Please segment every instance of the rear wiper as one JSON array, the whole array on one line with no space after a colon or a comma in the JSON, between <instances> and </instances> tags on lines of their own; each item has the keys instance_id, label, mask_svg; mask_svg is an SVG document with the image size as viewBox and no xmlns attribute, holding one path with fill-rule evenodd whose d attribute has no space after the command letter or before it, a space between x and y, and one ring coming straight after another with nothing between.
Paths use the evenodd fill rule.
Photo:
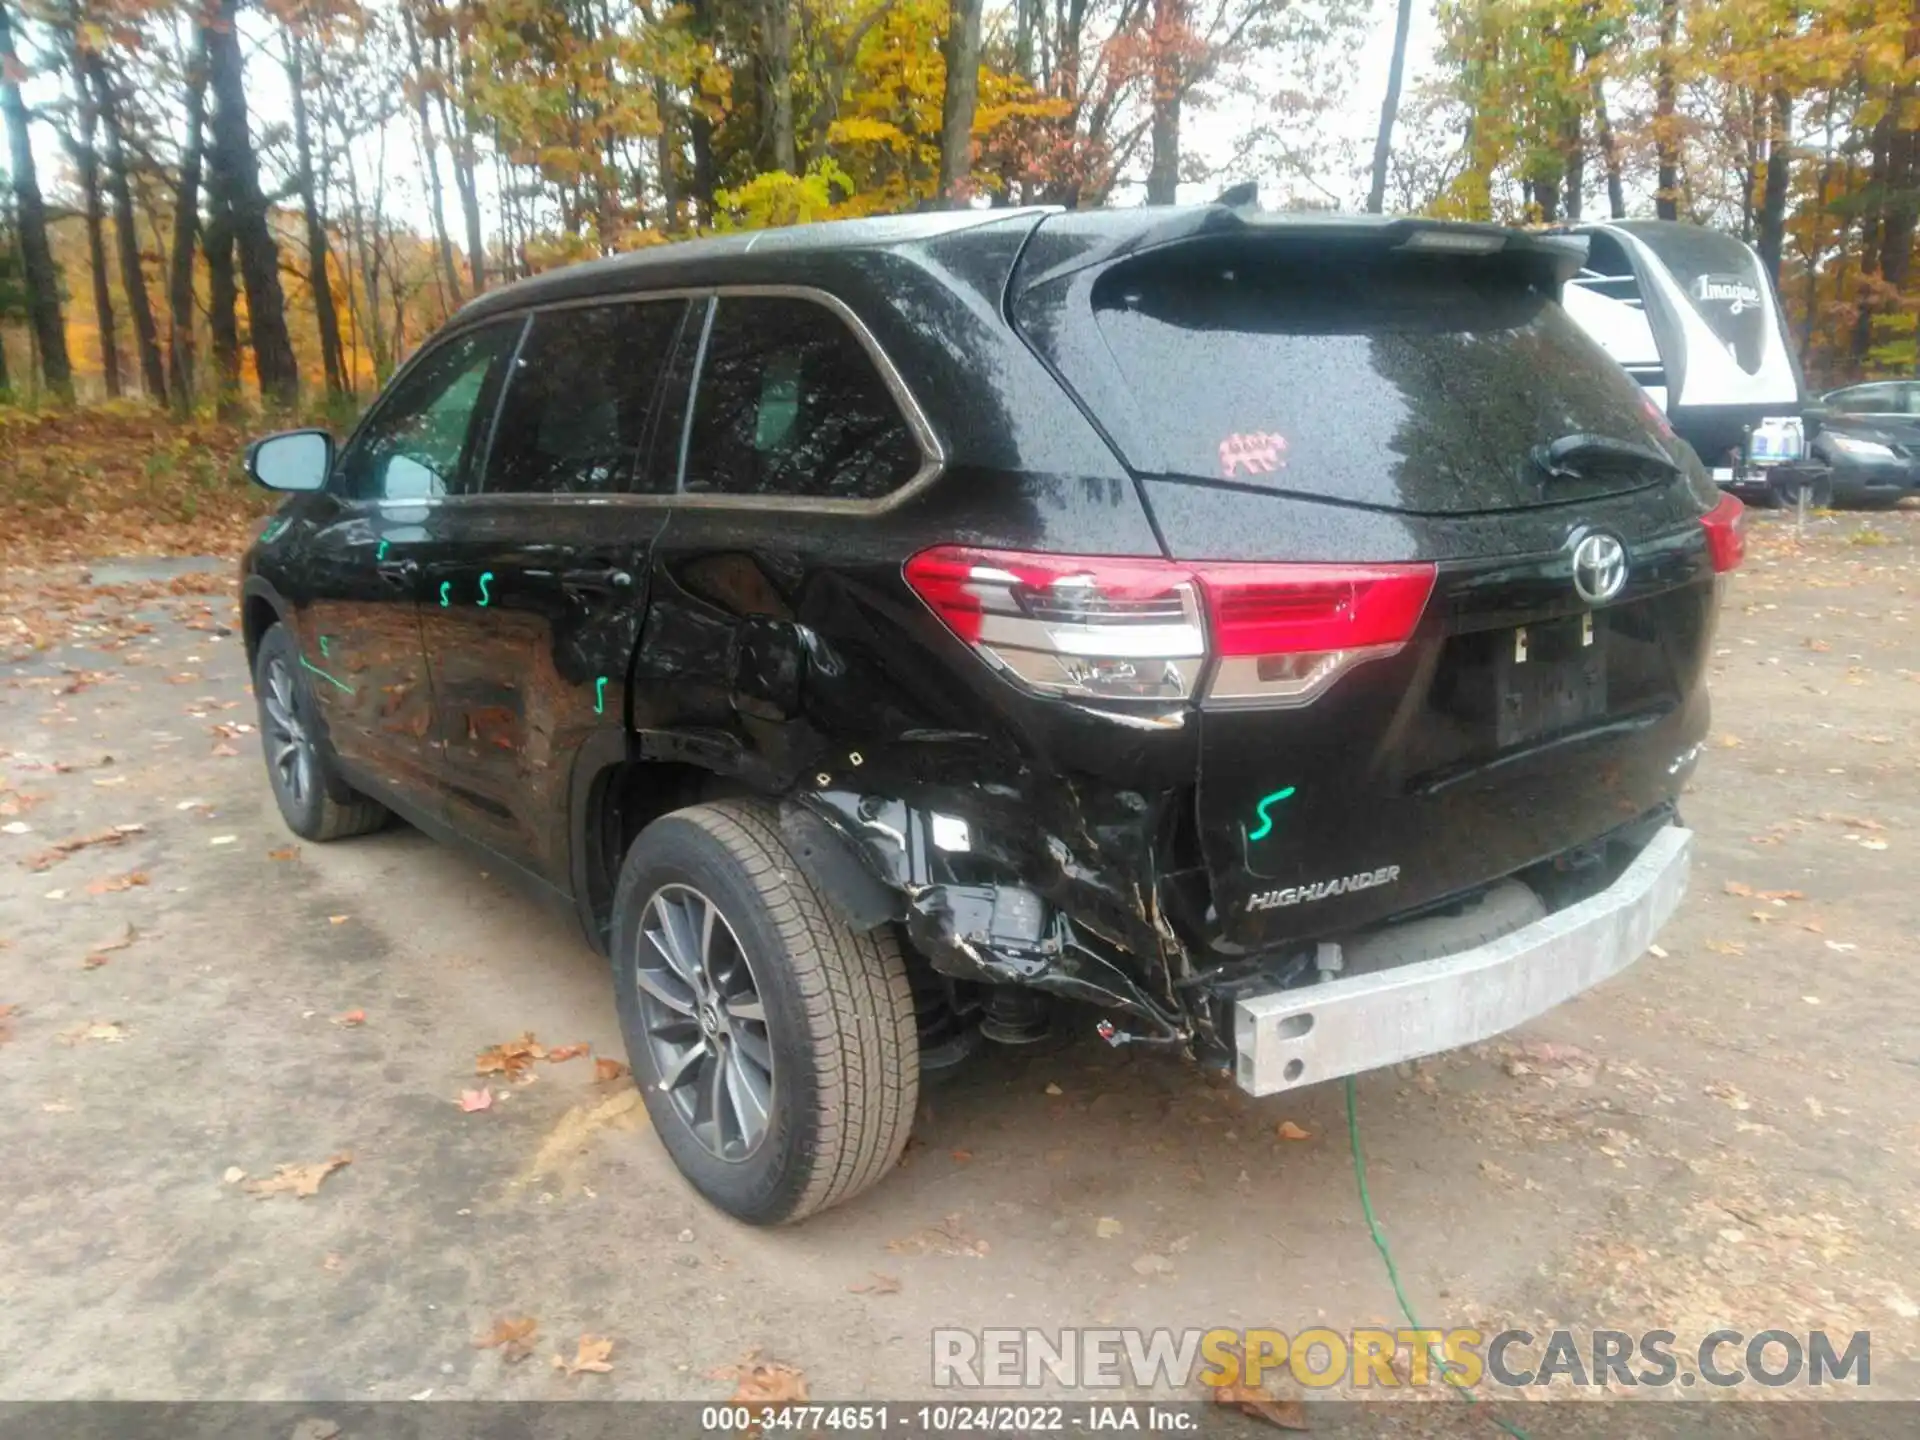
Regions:
<instances>
[{"instance_id":1,"label":"rear wiper","mask_svg":"<svg viewBox=\"0 0 1920 1440\"><path fill-rule=\"evenodd\" d=\"M1588 467L1594 463L1630 461L1654 466L1676 474L1682 469L1671 457L1649 446L1592 433L1573 433L1533 448L1531 458L1551 479L1591 479Z\"/></svg>"}]
</instances>

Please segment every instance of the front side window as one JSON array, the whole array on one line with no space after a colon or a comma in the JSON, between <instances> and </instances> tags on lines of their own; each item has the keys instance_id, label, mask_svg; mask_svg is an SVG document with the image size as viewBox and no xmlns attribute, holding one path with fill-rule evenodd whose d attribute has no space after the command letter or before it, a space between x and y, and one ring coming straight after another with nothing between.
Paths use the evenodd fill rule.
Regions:
<instances>
[{"instance_id":1,"label":"front side window","mask_svg":"<svg viewBox=\"0 0 1920 1440\"><path fill-rule=\"evenodd\" d=\"M485 488L488 493L601 494L636 489L660 374L668 361L686 308L685 300L613 303L538 313L513 365L487 465ZM666 442L678 447L677 430Z\"/></svg>"},{"instance_id":2,"label":"front side window","mask_svg":"<svg viewBox=\"0 0 1920 1440\"><path fill-rule=\"evenodd\" d=\"M524 324L519 318L475 329L441 344L401 377L345 451L335 483L344 495L362 499L425 500L467 489L507 360Z\"/></svg>"},{"instance_id":3,"label":"front side window","mask_svg":"<svg viewBox=\"0 0 1920 1440\"><path fill-rule=\"evenodd\" d=\"M868 351L835 313L812 301L787 297L721 296L714 314L696 387L684 479L686 492L850 500L880 499L906 483L922 467L922 452Z\"/></svg>"}]
</instances>

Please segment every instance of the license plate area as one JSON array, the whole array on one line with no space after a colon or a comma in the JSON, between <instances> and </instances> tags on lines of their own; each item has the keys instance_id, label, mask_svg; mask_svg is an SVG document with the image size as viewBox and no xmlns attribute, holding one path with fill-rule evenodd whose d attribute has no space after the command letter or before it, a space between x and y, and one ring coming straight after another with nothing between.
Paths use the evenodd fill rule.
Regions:
<instances>
[{"instance_id":1,"label":"license plate area","mask_svg":"<svg viewBox=\"0 0 1920 1440\"><path fill-rule=\"evenodd\" d=\"M1510 632L1511 643L1502 647L1494 666L1496 743L1503 749L1570 729L1604 716L1607 710L1606 628L1601 618L1591 614L1522 627Z\"/></svg>"}]
</instances>

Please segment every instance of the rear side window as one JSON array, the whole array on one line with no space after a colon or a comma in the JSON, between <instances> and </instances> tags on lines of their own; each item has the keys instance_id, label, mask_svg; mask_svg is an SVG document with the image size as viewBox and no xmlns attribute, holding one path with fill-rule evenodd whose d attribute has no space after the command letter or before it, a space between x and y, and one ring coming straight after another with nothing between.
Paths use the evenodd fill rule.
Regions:
<instances>
[{"instance_id":1,"label":"rear side window","mask_svg":"<svg viewBox=\"0 0 1920 1440\"><path fill-rule=\"evenodd\" d=\"M786 297L721 296L714 313L695 392L684 479L686 492L847 500L879 499L908 482L922 465L922 452L868 351L835 313L812 301Z\"/></svg>"},{"instance_id":2,"label":"rear side window","mask_svg":"<svg viewBox=\"0 0 1920 1440\"><path fill-rule=\"evenodd\" d=\"M659 377L668 363L686 306L682 299L559 309L537 313L512 368L487 467L485 488L488 493L585 494L619 493L637 489Z\"/></svg>"},{"instance_id":3,"label":"rear side window","mask_svg":"<svg viewBox=\"0 0 1920 1440\"><path fill-rule=\"evenodd\" d=\"M1854 387L1830 395L1827 401L1828 407L1841 414L1882 414L1903 412L1908 409L1902 398L1900 387L1891 384Z\"/></svg>"},{"instance_id":4,"label":"rear side window","mask_svg":"<svg viewBox=\"0 0 1920 1440\"><path fill-rule=\"evenodd\" d=\"M1284 490L1371 506L1430 512L1500 509L1539 501L1537 477L1525 474L1531 447L1580 431L1644 441L1649 435L1648 405L1640 391L1523 267L1503 257L1398 251L1371 245L1269 241L1182 244L1115 266L1092 286L1093 321L1133 401L1115 431L1131 435L1136 468Z\"/></svg>"}]
</instances>

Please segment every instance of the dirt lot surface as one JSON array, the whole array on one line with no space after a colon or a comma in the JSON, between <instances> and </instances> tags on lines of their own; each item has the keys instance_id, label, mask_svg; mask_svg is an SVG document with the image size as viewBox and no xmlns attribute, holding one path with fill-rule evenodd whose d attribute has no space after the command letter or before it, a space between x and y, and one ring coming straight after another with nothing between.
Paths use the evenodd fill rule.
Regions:
<instances>
[{"instance_id":1,"label":"dirt lot surface","mask_svg":"<svg viewBox=\"0 0 1920 1440\"><path fill-rule=\"evenodd\" d=\"M229 592L153 564L5 578L0 651L0 1094L5 1096L0 1243L0 1398L726 1398L733 1385L713 1372L756 1350L803 1371L815 1399L928 1395L934 1326L1354 1326L1399 1323L1394 1298L1357 1204L1338 1085L1256 1103L1179 1062L1082 1043L1041 1056L998 1054L928 1096L903 1167L861 1200L792 1231L745 1230L706 1209L668 1166L627 1079L596 1080L595 1057L622 1058L605 964L557 917L409 829L324 848L292 842L269 800ZM1423 1323L1484 1326L1873 1331L1873 1395L1920 1394L1920 970L1914 963L1920 848L1920 512L1755 523L1754 557L1733 587L1714 659L1715 733L1684 810L1700 838L1693 892L1656 951L1615 981L1499 1042L1358 1083L1373 1201ZM475 1074L476 1055L526 1033L591 1054L532 1063L532 1084ZM611 1339L610 1370L567 1376L550 1362L587 1335ZM251 1189L279 1169L338 1160L311 1197ZM474 1345L504 1316L537 1320L528 1358Z\"/></svg>"}]
</instances>

